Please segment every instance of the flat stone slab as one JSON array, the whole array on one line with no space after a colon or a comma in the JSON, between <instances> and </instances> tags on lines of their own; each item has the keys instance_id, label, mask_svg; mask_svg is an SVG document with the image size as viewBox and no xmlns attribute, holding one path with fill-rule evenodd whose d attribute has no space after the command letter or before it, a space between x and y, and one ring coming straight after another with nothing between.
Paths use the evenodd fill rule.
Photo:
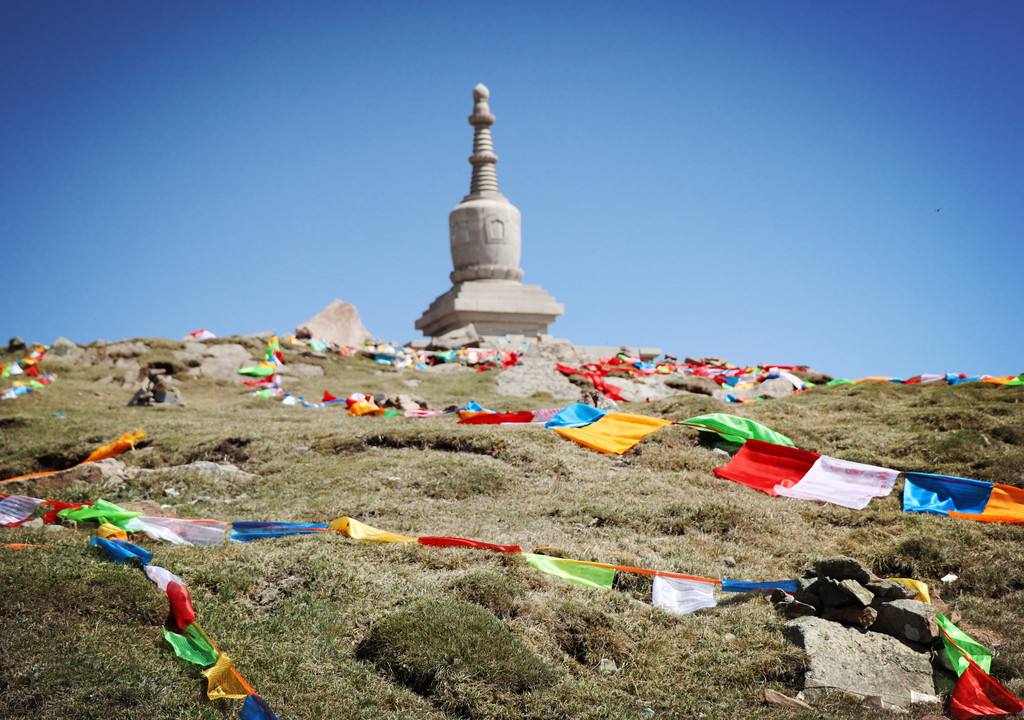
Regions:
<instances>
[{"instance_id":1,"label":"flat stone slab","mask_svg":"<svg viewBox=\"0 0 1024 720\"><path fill-rule=\"evenodd\" d=\"M912 703L912 693L935 694L929 654L915 652L894 638L879 633L858 631L818 617L802 617L785 623L785 633L788 639L806 650L809 660L808 670L805 676L805 695L813 700L815 695L827 690L840 690L860 697L879 696L884 702L906 708Z\"/></svg>"}]
</instances>

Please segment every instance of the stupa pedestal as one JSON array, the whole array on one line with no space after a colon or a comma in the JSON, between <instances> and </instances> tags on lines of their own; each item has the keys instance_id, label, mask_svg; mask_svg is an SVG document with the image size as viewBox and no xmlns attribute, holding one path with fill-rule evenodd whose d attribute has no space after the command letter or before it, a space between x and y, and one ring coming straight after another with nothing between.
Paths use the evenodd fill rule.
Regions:
<instances>
[{"instance_id":1,"label":"stupa pedestal","mask_svg":"<svg viewBox=\"0 0 1024 720\"><path fill-rule=\"evenodd\" d=\"M474 127L474 151L469 160L473 168L470 192L449 215L450 246L454 269L450 276L453 287L437 298L416 322L414 326L428 336L435 337L472 323L480 335L520 334L530 336L545 334L549 326L565 309L539 285L522 285L523 272L520 267L521 245L521 214L499 191L496 170L497 157L494 152L490 128L495 119L488 106L489 90L481 84L474 88L474 111L468 120Z\"/></svg>"}]
</instances>

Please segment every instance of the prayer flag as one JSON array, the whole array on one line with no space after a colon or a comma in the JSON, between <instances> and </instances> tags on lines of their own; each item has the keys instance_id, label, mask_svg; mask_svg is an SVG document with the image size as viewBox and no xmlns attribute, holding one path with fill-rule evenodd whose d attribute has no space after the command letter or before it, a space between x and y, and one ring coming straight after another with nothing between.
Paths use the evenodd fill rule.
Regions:
<instances>
[{"instance_id":1,"label":"prayer flag","mask_svg":"<svg viewBox=\"0 0 1024 720\"><path fill-rule=\"evenodd\" d=\"M725 413L713 413L694 417L683 421L679 424L696 427L700 429L717 433L724 439L732 443L742 444L751 439L792 447L794 443L788 437L752 420Z\"/></svg>"},{"instance_id":2,"label":"prayer flag","mask_svg":"<svg viewBox=\"0 0 1024 720\"><path fill-rule=\"evenodd\" d=\"M958 675L962 675L967 669L969 665L968 659L974 661L986 672L990 671L992 655L991 650L976 641L959 628L942 613L937 613L935 619L942 631L942 636L946 655L951 667Z\"/></svg>"},{"instance_id":3,"label":"prayer flag","mask_svg":"<svg viewBox=\"0 0 1024 720\"><path fill-rule=\"evenodd\" d=\"M352 539L380 542L417 542L417 538L398 534L376 528L348 517L342 517L332 521L329 525L329 529L340 533Z\"/></svg>"},{"instance_id":4,"label":"prayer flag","mask_svg":"<svg viewBox=\"0 0 1024 720\"><path fill-rule=\"evenodd\" d=\"M952 511L968 514L983 514L993 489L993 484L988 482L964 478L925 473L907 472L904 479L903 506L904 512L917 512L947 515Z\"/></svg>"},{"instance_id":5,"label":"prayer flag","mask_svg":"<svg viewBox=\"0 0 1024 720\"><path fill-rule=\"evenodd\" d=\"M171 582L175 582L184 586L184 583L182 579L164 568L150 564L145 566L144 570L148 578L154 582L162 592L166 592L166 588Z\"/></svg>"},{"instance_id":6,"label":"prayer flag","mask_svg":"<svg viewBox=\"0 0 1024 720\"><path fill-rule=\"evenodd\" d=\"M114 504L102 499L91 505L87 505L73 509L69 508L58 511L57 516L63 519L76 522L91 521L101 522L105 521L122 528L128 520L140 516L140 512L127 511Z\"/></svg>"},{"instance_id":7,"label":"prayer flag","mask_svg":"<svg viewBox=\"0 0 1024 720\"><path fill-rule=\"evenodd\" d=\"M827 502L853 509L864 509L874 497L884 497L890 494L899 472L895 470L847 461L822 455L801 479L794 484L785 481L773 488L778 495L799 499Z\"/></svg>"},{"instance_id":8,"label":"prayer flag","mask_svg":"<svg viewBox=\"0 0 1024 720\"><path fill-rule=\"evenodd\" d=\"M95 536L90 539L89 545L99 547L110 560L116 563L137 562L143 566L147 565L152 559L153 555L144 549L125 540L108 540Z\"/></svg>"},{"instance_id":9,"label":"prayer flag","mask_svg":"<svg viewBox=\"0 0 1024 720\"><path fill-rule=\"evenodd\" d=\"M588 405L580 403L573 403L561 409L550 419L544 424L547 429L564 428L576 428L583 427L597 421L607 414L604 410Z\"/></svg>"},{"instance_id":10,"label":"prayer flag","mask_svg":"<svg viewBox=\"0 0 1024 720\"><path fill-rule=\"evenodd\" d=\"M97 529L97 534L100 538L107 539L111 539L128 540L128 535L126 531L118 527L107 522L102 522Z\"/></svg>"},{"instance_id":11,"label":"prayer flag","mask_svg":"<svg viewBox=\"0 0 1024 720\"><path fill-rule=\"evenodd\" d=\"M574 583L594 588L611 589L614 581L616 571L613 569L579 563L571 560L524 552L523 556L528 564L541 572L558 577Z\"/></svg>"},{"instance_id":12,"label":"prayer flag","mask_svg":"<svg viewBox=\"0 0 1024 720\"><path fill-rule=\"evenodd\" d=\"M179 634L165 628L163 630L163 637L172 647L177 657L205 668L215 664L217 657L217 652L196 629L194 625L190 625L183 630L184 634Z\"/></svg>"},{"instance_id":13,"label":"prayer flag","mask_svg":"<svg viewBox=\"0 0 1024 720\"><path fill-rule=\"evenodd\" d=\"M230 539L235 542L248 542L265 538L282 537L291 535L312 534L328 529L328 524L324 523L269 522L249 521L234 521L232 525Z\"/></svg>"},{"instance_id":14,"label":"prayer flag","mask_svg":"<svg viewBox=\"0 0 1024 720\"><path fill-rule=\"evenodd\" d=\"M791 593L796 593L799 589L799 584L797 580L770 581L762 582L747 582L724 578L722 581L722 590L728 592L751 592L768 591L776 589Z\"/></svg>"},{"instance_id":15,"label":"prayer flag","mask_svg":"<svg viewBox=\"0 0 1024 720\"><path fill-rule=\"evenodd\" d=\"M275 714L262 698L258 695L252 694L247 696L239 715L239 720L280 720L279 716Z\"/></svg>"},{"instance_id":16,"label":"prayer flag","mask_svg":"<svg viewBox=\"0 0 1024 720\"><path fill-rule=\"evenodd\" d=\"M134 449L135 445L145 437L145 432L141 428L133 432L126 432L113 441L94 450L82 463L95 462L104 459L117 456L130 449Z\"/></svg>"},{"instance_id":17,"label":"prayer flag","mask_svg":"<svg viewBox=\"0 0 1024 720\"><path fill-rule=\"evenodd\" d=\"M171 615L178 629L183 630L195 622L195 615L189 592L184 585L176 581L169 581L166 586L165 592L169 601Z\"/></svg>"},{"instance_id":18,"label":"prayer flag","mask_svg":"<svg viewBox=\"0 0 1024 720\"><path fill-rule=\"evenodd\" d=\"M473 414L472 416L460 419L457 424L491 424L514 423L528 423L533 421L533 413L529 411L523 411L519 412L485 413Z\"/></svg>"},{"instance_id":19,"label":"prayer flag","mask_svg":"<svg viewBox=\"0 0 1024 720\"><path fill-rule=\"evenodd\" d=\"M13 527L21 525L34 513L36 508L42 501L39 499L27 496L12 495L0 500L0 526Z\"/></svg>"},{"instance_id":20,"label":"prayer flag","mask_svg":"<svg viewBox=\"0 0 1024 720\"><path fill-rule=\"evenodd\" d=\"M776 486L794 485L802 479L822 455L801 449L783 446L750 438L725 467L714 468L713 472L716 476L743 484L771 495L777 495Z\"/></svg>"},{"instance_id":21,"label":"prayer flag","mask_svg":"<svg viewBox=\"0 0 1024 720\"><path fill-rule=\"evenodd\" d=\"M1013 715L1024 711L1024 703L983 670L977 663L967 659L968 666L956 683L950 702L950 713L954 720L971 720L978 717Z\"/></svg>"},{"instance_id":22,"label":"prayer flag","mask_svg":"<svg viewBox=\"0 0 1024 720\"><path fill-rule=\"evenodd\" d=\"M142 532L152 539L178 544L206 546L224 545L228 523L220 521L161 517L147 517L130 518L125 524L125 529L131 532Z\"/></svg>"},{"instance_id":23,"label":"prayer flag","mask_svg":"<svg viewBox=\"0 0 1024 720\"><path fill-rule=\"evenodd\" d=\"M422 536L418 538L418 543L425 546L442 547L462 547L495 551L505 553L522 553L521 547L517 545L500 545L464 538L456 537Z\"/></svg>"},{"instance_id":24,"label":"prayer flag","mask_svg":"<svg viewBox=\"0 0 1024 720\"><path fill-rule=\"evenodd\" d=\"M208 698L212 700L230 698L242 699L250 695L249 689L245 686L235 670L229 656L222 652L217 654L215 664L202 672L208 678L208 688L207 692Z\"/></svg>"},{"instance_id":25,"label":"prayer flag","mask_svg":"<svg viewBox=\"0 0 1024 720\"><path fill-rule=\"evenodd\" d=\"M574 428L555 428L555 432L578 443L597 451L612 454L623 454L640 442L643 438L664 426L672 424L669 420L645 416L621 413L607 413L604 417L584 427Z\"/></svg>"},{"instance_id":26,"label":"prayer flag","mask_svg":"<svg viewBox=\"0 0 1024 720\"><path fill-rule=\"evenodd\" d=\"M949 511L949 516L958 518L985 522L1024 523L1024 489L1002 484L995 484L983 511L979 514L974 514L958 511Z\"/></svg>"},{"instance_id":27,"label":"prayer flag","mask_svg":"<svg viewBox=\"0 0 1024 720\"><path fill-rule=\"evenodd\" d=\"M688 614L700 609L716 606L714 591L715 584L656 575L654 578L652 600L654 606L674 614Z\"/></svg>"},{"instance_id":28,"label":"prayer flag","mask_svg":"<svg viewBox=\"0 0 1024 720\"><path fill-rule=\"evenodd\" d=\"M913 599L927 603L931 603L928 585L925 583L914 579L906 578L887 578L887 580L901 584L910 589L914 590L919 594Z\"/></svg>"}]
</instances>

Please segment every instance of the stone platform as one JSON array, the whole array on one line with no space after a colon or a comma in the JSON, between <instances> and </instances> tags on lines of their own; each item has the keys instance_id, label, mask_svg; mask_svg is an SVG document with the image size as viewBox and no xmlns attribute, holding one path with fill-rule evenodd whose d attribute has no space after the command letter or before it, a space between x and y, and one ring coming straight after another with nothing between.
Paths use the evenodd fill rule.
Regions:
<instances>
[{"instance_id":1,"label":"stone platform","mask_svg":"<svg viewBox=\"0 0 1024 720\"><path fill-rule=\"evenodd\" d=\"M472 323L480 335L489 336L515 334L538 336L546 333L549 325L565 310L548 292L538 285L525 285L517 281L489 279L458 283L436 299L417 321L415 327L425 335L435 337Z\"/></svg>"}]
</instances>

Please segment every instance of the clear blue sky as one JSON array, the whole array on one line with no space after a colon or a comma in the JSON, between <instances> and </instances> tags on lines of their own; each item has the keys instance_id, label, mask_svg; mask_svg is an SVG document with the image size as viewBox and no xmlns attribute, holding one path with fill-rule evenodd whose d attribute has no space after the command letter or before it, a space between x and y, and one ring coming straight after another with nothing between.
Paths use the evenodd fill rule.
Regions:
<instances>
[{"instance_id":1,"label":"clear blue sky","mask_svg":"<svg viewBox=\"0 0 1024 720\"><path fill-rule=\"evenodd\" d=\"M997 374L1024 371L1024 336L1017 321L1024 306L1024 4L1017 2L731 2L727 3L519 2L162 2L7 0L0 10L0 235L3 241L0 334L50 342L60 334L79 341L147 335L177 337L200 326L221 334L275 329L286 333L336 296L356 304L371 332L400 341L416 337L412 322L449 283L447 214L468 190L471 89L478 81L490 85L502 190L522 210L525 281L543 284L567 307L551 332L577 342L654 344L679 354L715 354L740 362L805 362L841 376L947 370Z\"/></svg>"}]
</instances>

